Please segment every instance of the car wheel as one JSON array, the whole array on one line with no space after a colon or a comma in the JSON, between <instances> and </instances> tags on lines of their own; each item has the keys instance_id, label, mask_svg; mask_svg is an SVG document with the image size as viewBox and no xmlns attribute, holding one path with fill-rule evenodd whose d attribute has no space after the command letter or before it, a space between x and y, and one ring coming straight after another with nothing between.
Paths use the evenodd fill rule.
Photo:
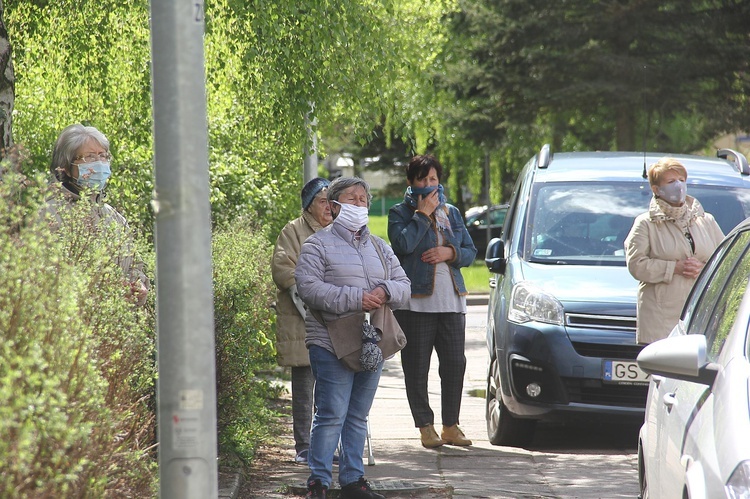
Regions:
<instances>
[{"instance_id":1,"label":"car wheel","mask_svg":"<svg viewBox=\"0 0 750 499\"><path fill-rule=\"evenodd\" d=\"M488 437L491 444L498 445L521 447L528 446L532 441L536 425L536 420L515 418L509 411L502 401L500 389L500 378L497 358L491 362L488 374L486 396L486 418Z\"/></svg>"}]
</instances>

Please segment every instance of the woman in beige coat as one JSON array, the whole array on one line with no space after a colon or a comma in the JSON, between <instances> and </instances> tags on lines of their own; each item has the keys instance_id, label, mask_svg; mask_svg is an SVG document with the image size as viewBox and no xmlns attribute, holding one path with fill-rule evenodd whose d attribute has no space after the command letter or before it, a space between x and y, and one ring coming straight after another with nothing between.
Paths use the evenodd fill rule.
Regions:
<instances>
[{"instance_id":1,"label":"woman in beige coat","mask_svg":"<svg viewBox=\"0 0 750 499\"><path fill-rule=\"evenodd\" d=\"M279 365L291 367L293 432L295 441L296 462L306 465L309 446L313 407L313 392L314 380L310 366L308 351L305 344L306 333L304 320L305 312L304 307L296 292L296 286L294 272L303 242L311 235L332 222L330 207L326 197L329 181L322 178L314 178L304 185L301 193L302 205L302 215L286 224L278 236L273 256L272 267L272 276L278 289L276 306L277 314L277 361Z\"/></svg>"},{"instance_id":2,"label":"woman in beige coat","mask_svg":"<svg viewBox=\"0 0 750 499\"><path fill-rule=\"evenodd\" d=\"M725 235L712 215L705 212L698 200L686 194L687 170L676 159L665 157L650 167L648 178L653 194L648 211L637 217L625 241L626 261L631 275L640 282L638 290L636 342L640 344L647 344L666 337L677 323L685 301L695 281L704 265Z\"/></svg>"}]
</instances>

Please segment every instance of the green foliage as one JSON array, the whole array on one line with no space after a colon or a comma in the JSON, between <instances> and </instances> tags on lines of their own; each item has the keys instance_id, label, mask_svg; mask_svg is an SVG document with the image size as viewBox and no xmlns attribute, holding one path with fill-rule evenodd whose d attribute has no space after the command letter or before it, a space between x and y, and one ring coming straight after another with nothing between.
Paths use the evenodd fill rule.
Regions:
<instances>
[{"instance_id":1,"label":"green foliage","mask_svg":"<svg viewBox=\"0 0 750 499\"><path fill-rule=\"evenodd\" d=\"M376 216L370 215L369 220L368 227L371 233L380 237L387 242L389 242L387 231L388 219L387 215L383 216Z\"/></svg>"},{"instance_id":2,"label":"green foliage","mask_svg":"<svg viewBox=\"0 0 750 499\"><path fill-rule=\"evenodd\" d=\"M350 128L356 136L365 136L384 115L389 128L401 131L420 130L419 137L429 137L428 125L435 115L427 110L433 90L427 68L435 61L446 33L440 18L452 7L452 1L339 0L322 4L314 0L284 2L213 0L206 3L205 50L212 215L215 226L223 226L240 216L250 215L269 229L271 239L298 211L303 145L308 140L304 119L308 112L323 133L342 125ZM148 1L91 0L48 2L13 0L6 5L6 20L13 49L17 80L13 137L31 150L31 171L46 171L56 134L73 121L95 125L110 138L114 157L109 199L134 226L150 234L154 222L149 203L153 189Z\"/></svg>"},{"instance_id":3,"label":"green foliage","mask_svg":"<svg viewBox=\"0 0 750 499\"><path fill-rule=\"evenodd\" d=\"M486 294L490 292L489 283L490 274L483 260L476 260L471 266L462 268L461 272L463 276L468 293L479 293Z\"/></svg>"},{"instance_id":4,"label":"green foliage","mask_svg":"<svg viewBox=\"0 0 750 499\"><path fill-rule=\"evenodd\" d=\"M152 450L155 418L148 405L153 395L154 366L153 355L153 315L127 301L122 271L116 258L128 235L90 222L91 207L83 200L61 214L62 223L56 231L45 216L45 198L51 194L43 177L26 178L10 167L0 183L0 210L9 222L0 228L0 416L0 497L98 497L149 496L154 493L156 464Z\"/></svg>"},{"instance_id":5,"label":"green foliage","mask_svg":"<svg viewBox=\"0 0 750 499\"><path fill-rule=\"evenodd\" d=\"M15 141L24 144L32 154L29 169L41 172L48 171L54 141L65 126L77 122L95 126L105 133L111 141L114 175L110 182L110 202L119 208L133 226L150 229L153 224L148 205L153 187L152 174L148 9L147 0L81 2L69 0L54 2L37 2L18 0L6 5L6 20L12 45L17 80L13 130Z\"/></svg>"},{"instance_id":6,"label":"green foliage","mask_svg":"<svg viewBox=\"0 0 750 499\"><path fill-rule=\"evenodd\" d=\"M272 250L263 231L254 225L238 222L231 227L217 231L213 237L214 283L216 344L218 423L220 452L234 451L243 458L249 458L258 444L268 438L273 415L267 407L266 398L274 396L280 389L258 375L276 366L273 328L275 317L270 305L276 291L269 270Z\"/></svg>"},{"instance_id":7,"label":"green foliage","mask_svg":"<svg viewBox=\"0 0 750 499\"><path fill-rule=\"evenodd\" d=\"M717 2L691 1L642 2L634 1L610 2L535 0L514 0L502 2L463 0L460 14L453 17L454 41L446 84L462 102L459 114L476 143L486 142L493 128L505 131L510 123L527 127L543 125L541 132L558 151L565 142L581 144L584 149L639 149L645 137L650 148L680 152L684 141L670 137L670 124L687 116L696 116L693 136L705 138L750 125L745 108L750 85L746 75L749 63L744 55L750 47L746 23L750 5L744 1Z\"/></svg>"}]
</instances>

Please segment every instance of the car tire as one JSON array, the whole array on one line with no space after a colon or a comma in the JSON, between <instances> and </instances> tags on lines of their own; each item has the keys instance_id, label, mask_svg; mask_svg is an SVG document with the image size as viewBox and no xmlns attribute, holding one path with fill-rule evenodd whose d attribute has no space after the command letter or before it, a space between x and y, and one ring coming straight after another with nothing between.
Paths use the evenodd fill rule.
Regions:
<instances>
[{"instance_id":1,"label":"car tire","mask_svg":"<svg viewBox=\"0 0 750 499\"><path fill-rule=\"evenodd\" d=\"M643 454L643 449L640 441L639 440L638 449L638 460L639 482L639 486L640 492L637 499L649 499L649 492L645 469L645 462Z\"/></svg>"},{"instance_id":2,"label":"car tire","mask_svg":"<svg viewBox=\"0 0 750 499\"><path fill-rule=\"evenodd\" d=\"M497 359L492 360L488 374L486 394L486 418L488 437L491 444L496 445L522 447L530 445L534 435L537 420L516 418L510 412L502 401L499 369Z\"/></svg>"}]
</instances>

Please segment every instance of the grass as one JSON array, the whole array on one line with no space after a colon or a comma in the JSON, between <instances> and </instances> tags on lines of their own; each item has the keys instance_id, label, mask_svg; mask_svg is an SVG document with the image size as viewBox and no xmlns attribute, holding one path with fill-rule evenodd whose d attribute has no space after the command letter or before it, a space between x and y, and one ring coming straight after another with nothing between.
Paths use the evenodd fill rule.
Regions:
<instances>
[{"instance_id":1,"label":"grass","mask_svg":"<svg viewBox=\"0 0 750 499\"><path fill-rule=\"evenodd\" d=\"M368 226L372 234L374 234L382 238L387 242L390 242L387 234L388 218L387 216L369 216Z\"/></svg>"},{"instance_id":2,"label":"grass","mask_svg":"<svg viewBox=\"0 0 750 499\"><path fill-rule=\"evenodd\" d=\"M489 293L489 286L488 282L490 274L482 260L477 260L469 267L461 269L467 289L471 293ZM387 242L389 242L387 234L387 216L370 216L368 226L372 233L382 238Z\"/></svg>"}]
</instances>

